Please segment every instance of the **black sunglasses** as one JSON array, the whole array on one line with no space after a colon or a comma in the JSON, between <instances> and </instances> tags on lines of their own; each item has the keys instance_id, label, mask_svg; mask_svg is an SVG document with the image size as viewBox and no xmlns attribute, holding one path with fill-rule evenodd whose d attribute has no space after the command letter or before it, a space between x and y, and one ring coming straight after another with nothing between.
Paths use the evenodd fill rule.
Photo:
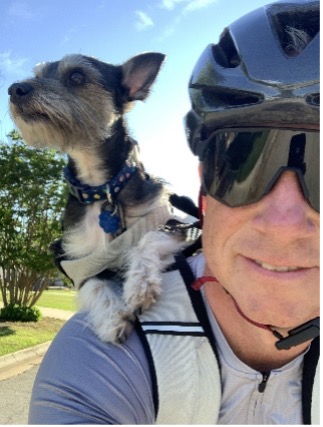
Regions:
<instances>
[{"instance_id":1,"label":"black sunglasses","mask_svg":"<svg viewBox=\"0 0 323 427\"><path fill-rule=\"evenodd\" d=\"M319 185L320 181L319 162L319 131L292 129L252 128L235 128L219 130L211 134L209 138L201 145L200 158L203 163L203 188L210 196L231 207L237 207L247 205L258 201L270 191L283 172L289 170L293 171L297 174L301 188L306 199L315 210L319 213L320 197Z\"/></svg>"}]
</instances>

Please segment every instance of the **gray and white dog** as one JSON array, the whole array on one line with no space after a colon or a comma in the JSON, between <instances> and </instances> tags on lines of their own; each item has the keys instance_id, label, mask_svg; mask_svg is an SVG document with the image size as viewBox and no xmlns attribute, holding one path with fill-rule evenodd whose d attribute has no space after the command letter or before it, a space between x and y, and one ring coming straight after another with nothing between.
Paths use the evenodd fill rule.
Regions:
<instances>
[{"instance_id":1,"label":"gray and white dog","mask_svg":"<svg viewBox=\"0 0 323 427\"><path fill-rule=\"evenodd\" d=\"M137 310L145 310L155 301L161 290L161 273L173 260L172 254L180 250L187 244L182 233L165 233L157 229L174 216L167 191L161 180L148 175L139 159L137 144L129 135L124 116L134 102L146 98L164 60L164 55L159 53L143 53L128 60L122 65L112 65L84 55L67 55L61 61L43 63L35 66L34 77L11 85L9 89L11 115L26 143L37 148L51 147L68 154L68 163L65 173L70 191L65 212L63 237L61 243L59 265L73 281L79 292L80 308L88 311L88 319L96 333L103 341L116 342L123 340L129 329L132 318Z\"/></svg>"}]
</instances>

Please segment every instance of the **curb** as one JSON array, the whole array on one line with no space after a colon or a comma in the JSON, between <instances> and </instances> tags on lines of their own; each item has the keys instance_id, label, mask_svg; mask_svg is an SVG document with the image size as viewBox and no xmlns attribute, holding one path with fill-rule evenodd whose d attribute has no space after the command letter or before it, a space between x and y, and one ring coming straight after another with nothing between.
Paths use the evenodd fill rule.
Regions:
<instances>
[{"instance_id":1,"label":"curb","mask_svg":"<svg viewBox=\"0 0 323 427\"><path fill-rule=\"evenodd\" d=\"M0 371L10 368L14 366L22 363L34 358L44 356L52 341L48 341L48 342L41 344L25 349L0 357Z\"/></svg>"},{"instance_id":2,"label":"curb","mask_svg":"<svg viewBox=\"0 0 323 427\"><path fill-rule=\"evenodd\" d=\"M0 357L0 373L5 370L23 363L36 358L44 356L48 348L52 341L50 341L31 347ZM71 312L59 309L54 309L39 307L39 308L42 313L43 317L50 317L64 320L68 321L67 320L74 316L75 312Z\"/></svg>"}]
</instances>

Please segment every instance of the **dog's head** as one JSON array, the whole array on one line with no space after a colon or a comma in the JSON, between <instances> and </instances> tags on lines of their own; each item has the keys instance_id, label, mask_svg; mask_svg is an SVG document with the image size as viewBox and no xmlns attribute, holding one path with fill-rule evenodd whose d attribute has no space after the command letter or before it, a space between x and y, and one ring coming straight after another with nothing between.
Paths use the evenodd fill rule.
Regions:
<instances>
[{"instance_id":1,"label":"dog's head","mask_svg":"<svg viewBox=\"0 0 323 427\"><path fill-rule=\"evenodd\" d=\"M159 53L143 53L130 59L122 65L112 65L84 55L67 55L61 61L43 63L36 66L34 71L35 77L11 85L8 90L10 97L10 113L27 144L40 148L51 147L66 152L75 148L85 149L97 146L112 135L114 123L126 112L132 102L138 100L143 100L147 97L165 56Z\"/></svg>"}]
</instances>

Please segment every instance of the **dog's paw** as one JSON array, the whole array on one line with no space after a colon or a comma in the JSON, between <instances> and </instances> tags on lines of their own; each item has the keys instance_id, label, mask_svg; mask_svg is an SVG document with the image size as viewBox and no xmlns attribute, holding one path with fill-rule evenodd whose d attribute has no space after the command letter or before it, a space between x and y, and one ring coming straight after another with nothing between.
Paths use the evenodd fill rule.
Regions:
<instances>
[{"instance_id":1,"label":"dog's paw","mask_svg":"<svg viewBox=\"0 0 323 427\"><path fill-rule=\"evenodd\" d=\"M109 324L107 324L106 320L102 322L93 322L96 334L97 334L101 341L109 343L120 344L124 342L128 337L133 328L133 322L134 316L128 312L125 311L116 313L115 314L113 319L110 318Z\"/></svg>"},{"instance_id":2,"label":"dog's paw","mask_svg":"<svg viewBox=\"0 0 323 427\"><path fill-rule=\"evenodd\" d=\"M143 312L147 310L155 303L159 296L161 292L161 273L149 278L145 273L144 275L138 274L127 279L124 285L124 289L123 298L127 311L132 313L139 312Z\"/></svg>"},{"instance_id":3,"label":"dog's paw","mask_svg":"<svg viewBox=\"0 0 323 427\"><path fill-rule=\"evenodd\" d=\"M126 260L127 268L125 275L125 281L123 285L123 298L125 305L130 312L135 312L148 310L157 300L161 292L161 287L163 272L174 260L173 254L181 250L184 244L182 236L174 235L155 230L146 233L139 242L137 246L128 251Z\"/></svg>"},{"instance_id":4,"label":"dog's paw","mask_svg":"<svg viewBox=\"0 0 323 427\"><path fill-rule=\"evenodd\" d=\"M120 295L115 290L112 282L99 280L94 278L87 281L80 290L78 296L78 300L80 307L88 312L87 318L94 332L103 342L118 343L125 341L132 328L133 315L125 306Z\"/></svg>"}]
</instances>

